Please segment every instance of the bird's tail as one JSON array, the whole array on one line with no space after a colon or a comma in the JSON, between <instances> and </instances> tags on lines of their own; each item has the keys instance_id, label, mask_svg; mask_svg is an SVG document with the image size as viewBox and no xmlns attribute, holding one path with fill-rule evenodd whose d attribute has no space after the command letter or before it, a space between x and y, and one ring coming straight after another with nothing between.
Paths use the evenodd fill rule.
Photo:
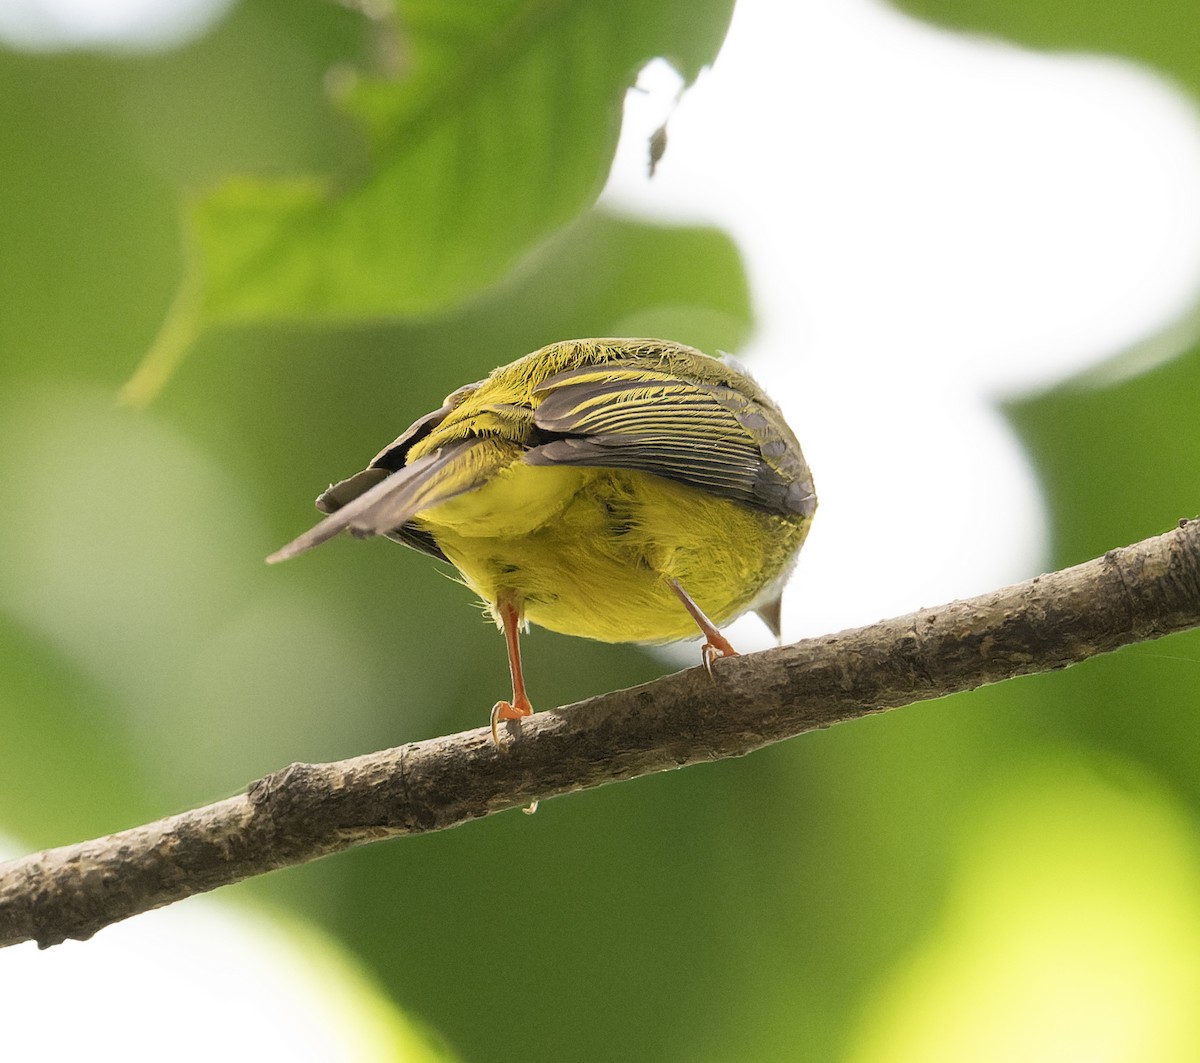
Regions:
<instances>
[{"instance_id":1,"label":"bird's tail","mask_svg":"<svg viewBox=\"0 0 1200 1063\"><path fill-rule=\"evenodd\" d=\"M499 466L512 459L494 439L476 438L445 446L390 474L341 506L314 527L266 558L267 563L273 564L289 559L326 541L347 529L353 534L362 537L388 534L403 525L424 510L476 489L488 481Z\"/></svg>"}]
</instances>

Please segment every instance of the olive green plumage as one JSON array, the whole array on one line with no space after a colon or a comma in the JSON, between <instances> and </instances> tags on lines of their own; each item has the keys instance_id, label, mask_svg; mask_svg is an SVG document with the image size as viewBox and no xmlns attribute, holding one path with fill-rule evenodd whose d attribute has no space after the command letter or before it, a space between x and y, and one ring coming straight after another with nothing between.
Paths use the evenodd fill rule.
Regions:
<instances>
[{"instance_id":1,"label":"olive green plumage","mask_svg":"<svg viewBox=\"0 0 1200 1063\"><path fill-rule=\"evenodd\" d=\"M681 344L651 339L587 339L552 344L452 393L441 408L419 419L361 472L333 486L317 500L327 519L268 559L283 561L347 529L357 536L384 535L453 564L499 619L505 603L522 619L559 632L609 641L662 642L691 636L698 631L672 580L718 625L753 607L777 627L778 595L809 529L817 505L812 479L798 444L777 407L743 371Z\"/></svg>"}]
</instances>

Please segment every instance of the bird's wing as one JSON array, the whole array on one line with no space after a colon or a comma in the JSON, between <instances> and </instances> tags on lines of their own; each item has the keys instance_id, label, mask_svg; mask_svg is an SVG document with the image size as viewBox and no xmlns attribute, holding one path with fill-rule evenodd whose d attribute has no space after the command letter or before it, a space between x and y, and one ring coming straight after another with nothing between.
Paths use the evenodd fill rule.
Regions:
<instances>
[{"instance_id":1,"label":"bird's wing","mask_svg":"<svg viewBox=\"0 0 1200 1063\"><path fill-rule=\"evenodd\" d=\"M543 442L526 452L523 461L537 465L559 464L634 469L659 475L770 512L808 517L816 510L811 477L799 448L777 411L736 389L721 383L695 381L642 367L622 367L609 364L567 371L546 379L536 390L535 422Z\"/></svg>"},{"instance_id":2,"label":"bird's wing","mask_svg":"<svg viewBox=\"0 0 1200 1063\"><path fill-rule=\"evenodd\" d=\"M417 459L410 464L390 474L380 469L367 470L342 483L366 489L343 502L329 497L336 487L321 498L337 505L333 512L313 528L267 558L268 564L283 561L323 543L345 529L358 537L394 534L407 544L422 548L419 542L409 542L403 526L422 511L483 486L504 466L516 458L520 451L515 445L481 437L450 444Z\"/></svg>"},{"instance_id":3,"label":"bird's wing","mask_svg":"<svg viewBox=\"0 0 1200 1063\"><path fill-rule=\"evenodd\" d=\"M479 381L461 387L446 398L443 406L419 418L396 439L373 458L368 469L384 469L395 472L405 466L410 448L425 439L440 426L462 401L478 389L483 382ZM318 508L322 507L319 499Z\"/></svg>"}]
</instances>

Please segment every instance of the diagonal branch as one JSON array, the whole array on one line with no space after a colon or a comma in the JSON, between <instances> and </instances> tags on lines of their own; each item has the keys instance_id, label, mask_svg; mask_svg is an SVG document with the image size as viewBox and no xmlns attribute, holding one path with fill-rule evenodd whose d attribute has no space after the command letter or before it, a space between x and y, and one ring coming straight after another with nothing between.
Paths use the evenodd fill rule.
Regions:
<instances>
[{"instance_id":1,"label":"diagonal branch","mask_svg":"<svg viewBox=\"0 0 1200 1063\"><path fill-rule=\"evenodd\" d=\"M740 755L816 728L1025 674L1055 670L1125 645L1200 626L1200 520L1181 522L1180 528L1080 565L981 596L765 652L716 662L715 683L697 668L510 724L503 750L495 750L486 727L329 764L295 764L252 784L245 794L103 838L37 853L0 866L0 946L33 939L43 947L91 934L120 919L271 870L302 863L371 841L447 828L528 802L690 764Z\"/></svg>"}]
</instances>

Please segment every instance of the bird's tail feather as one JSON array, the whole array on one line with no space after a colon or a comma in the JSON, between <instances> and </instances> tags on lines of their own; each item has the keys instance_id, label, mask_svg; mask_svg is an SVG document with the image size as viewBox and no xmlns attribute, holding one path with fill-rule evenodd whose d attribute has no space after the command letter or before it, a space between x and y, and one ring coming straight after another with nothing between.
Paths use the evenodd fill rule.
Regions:
<instances>
[{"instance_id":1,"label":"bird's tail feather","mask_svg":"<svg viewBox=\"0 0 1200 1063\"><path fill-rule=\"evenodd\" d=\"M422 511L482 486L494 471L495 465L486 451L494 448L494 441L476 438L448 445L420 458L388 476L343 505L311 529L266 558L267 563L273 564L292 558L330 539L344 530L363 537L386 534L401 526Z\"/></svg>"}]
</instances>

